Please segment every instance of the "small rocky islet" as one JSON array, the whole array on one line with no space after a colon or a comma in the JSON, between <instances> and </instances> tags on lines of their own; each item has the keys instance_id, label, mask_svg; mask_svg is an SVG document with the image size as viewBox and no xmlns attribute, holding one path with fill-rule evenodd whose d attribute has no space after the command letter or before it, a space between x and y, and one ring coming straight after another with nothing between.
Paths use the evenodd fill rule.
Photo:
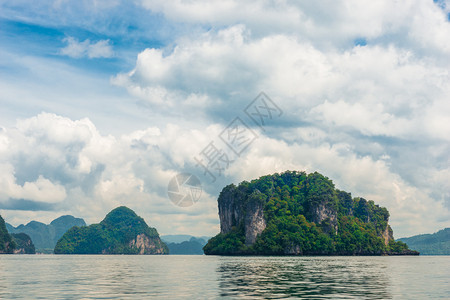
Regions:
<instances>
[{"instance_id":1,"label":"small rocky islet","mask_svg":"<svg viewBox=\"0 0 450 300\"><path fill-rule=\"evenodd\" d=\"M80 227L76 226L68 230L57 243L54 250L54 254L155 254L168 254L168 248L166 244L162 242L156 229L148 226L143 218L139 217L134 211L124 206L112 210L99 224L95 224Z\"/></svg>"}]
</instances>

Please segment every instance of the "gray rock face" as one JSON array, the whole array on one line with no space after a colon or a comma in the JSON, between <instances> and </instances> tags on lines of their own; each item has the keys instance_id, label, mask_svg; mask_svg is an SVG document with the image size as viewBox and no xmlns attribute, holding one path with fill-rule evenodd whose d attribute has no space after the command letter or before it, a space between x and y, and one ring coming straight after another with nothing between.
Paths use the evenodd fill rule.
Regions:
<instances>
[{"instance_id":1,"label":"gray rock face","mask_svg":"<svg viewBox=\"0 0 450 300\"><path fill-rule=\"evenodd\" d=\"M166 254L164 250L161 246L161 243L158 237L157 241L156 238L149 238L147 235L143 234L138 234L135 239L132 239L129 243L129 247L135 247L139 249L139 253L137 253L141 255L146 254Z\"/></svg>"},{"instance_id":2,"label":"gray rock face","mask_svg":"<svg viewBox=\"0 0 450 300\"><path fill-rule=\"evenodd\" d=\"M258 196L261 194L257 191L250 196L246 195L238 190L235 185L229 185L223 189L218 199L219 215L221 227L221 233L225 234L230 232L234 226L235 227L244 226L245 240L246 245L251 245L256 242L257 237L266 227L266 221L264 215L264 203Z\"/></svg>"},{"instance_id":3,"label":"gray rock face","mask_svg":"<svg viewBox=\"0 0 450 300\"><path fill-rule=\"evenodd\" d=\"M319 203L318 205L313 207L312 211L313 221L317 224L319 224L324 221L329 221L330 229L335 233L333 234L337 234L338 225L337 222L337 210L333 208L328 206L327 207L325 203Z\"/></svg>"},{"instance_id":4,"label":"gray rock face","mask_svg":"<svg viewBox=\"0 0 450 300\"><path fill-rule=\"evenodd\" d=\"M218 200L219 216L220 219L221 233L225 234L230 232L233 226L239 225L242 220L241 207L239 204L240 199L235 199L237 198L236 187L232 185L228 186L222 191Z\"/></svg>"},{"instance_id":5,"label":"gray rock face","mask_svg":"<svg viewBox=\"0 0 450 300\"><path fill-rule=\"evenodd\" d=\"M389 225L388 224L382 234L382 237L384 240L385 245L388 245L390 241L393 241L394 239L393 235L393 231Z\"/></svg>"},{"instance_id":6,"label":"gray rock face","mask_svg":"<svg viewBox=\"0 0 450 300\"><path fill-rule=\"evenodd\" d=\"M250 245L254 244L258 235L262 233L262 232L266 227L266 221L264 217L264 206L262 202L252 201L247 204L247 212L245 218L245 241L246 245Z\"/></svg>"}]
</instances>

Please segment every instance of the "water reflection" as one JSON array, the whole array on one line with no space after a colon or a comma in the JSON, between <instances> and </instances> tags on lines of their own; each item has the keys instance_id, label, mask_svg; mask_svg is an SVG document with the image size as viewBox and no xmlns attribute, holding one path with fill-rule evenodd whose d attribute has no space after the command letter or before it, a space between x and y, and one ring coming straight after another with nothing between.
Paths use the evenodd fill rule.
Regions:
<instances>
[{"instance_id":1,"label":"water reflection","mask_svg":"<svg viewBox=\"0 0 450 300\"><path fill-rule=\"evenodd\" d=\"M352 298L388 299L393 297L390 293L387 261L379 258L363 257L359 258L351 257L294 257L290 258L272 257L261 257L249 259L244 257L222 259L217 269L220 279L220 296L246 297L282 298L286 297L325 298L334 299L343 297L347 299Z\"/></svg>"},{"instance_id":2,"label":"water reflection","mask_svg":"<svg viewBox=\"0 0 450 300\"><path fill-rule=\"evenodd\" d=\"M256 257L180 256L118 256L60 255L0 255L0 299L169 299L268 298L347 299L450 299L450 257Z\"/></svg>"}]
</instances>

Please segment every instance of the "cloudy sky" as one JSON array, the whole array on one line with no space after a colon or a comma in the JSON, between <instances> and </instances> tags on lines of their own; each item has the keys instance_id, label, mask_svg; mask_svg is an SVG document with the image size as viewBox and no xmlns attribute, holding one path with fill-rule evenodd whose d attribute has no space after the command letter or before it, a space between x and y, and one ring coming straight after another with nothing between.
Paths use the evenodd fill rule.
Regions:
<instances>
[{"instance_id":1,"label":"cloudy sky","mask_svg":"<svg viewBox=\"0 0 450 300\"><path fill-rule=\"evenodd\" d=\"M395 237L434 232L450 225L450 1L414 0L265 1L147 0L124 1L0 0L0 214L13 226L35 220L47 223L64 213L82 217L89 223L99 222L107 212L119 205L129 206L163 234L215 235L219 230L216 200L222 186L285 170L318 171L332 179L338 188L377 202L389 209ZM172 177L181 172L193 173L202 183L203 192L198 202L190 207L177 207L167 197L167 186ZM220 151L221 172L210 169L216 180L199 165L214 150ZM267 107L259 106L263 119L246 113L261 102L251 102L263 91L272 101L266 100ZM230 129L248 133L240 142L239 152L228 146Z\"/></svg>"}]
</instances>

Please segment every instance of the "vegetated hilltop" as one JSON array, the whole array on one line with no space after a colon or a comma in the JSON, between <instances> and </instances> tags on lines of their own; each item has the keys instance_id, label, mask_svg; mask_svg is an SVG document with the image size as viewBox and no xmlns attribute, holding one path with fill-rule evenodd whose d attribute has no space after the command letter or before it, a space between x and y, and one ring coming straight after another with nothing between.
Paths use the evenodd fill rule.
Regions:
<instances>
[{"instance_id":1,"label":"vegetated hilltop","mask_svg":"<svg viewBox=\"0 0 450 300\"><path fill-rule=\"evenodd\" d=\"M168 254L168 248L160 239L157 230L148 226L142 218L136 215L134 211L124 206L112 210L99 224L93 224L89 226L74 227L67 231L56 244L54 251L55 254Z\"/></svg>"},{"instance_id":2,"label":"vegetated hilltop","mask_svg":"<svg viewBox=\"0 0 450 300\"><path fill-rule=\"evenodd\" d=\"M227 186L221 191L218 201L221 232L210 240L204 248L205 254L229 255L388 255L420 254L410 250L406 244L394 241L392 230L388 223L389 217L388 210L362 198L352 198L350 193L336 189L332 181L317 172L309 174L295 171L287 171L280 174L267 175L250 182L245 181L236 186L232 184Z\"/></svg>"}]
</instances>

